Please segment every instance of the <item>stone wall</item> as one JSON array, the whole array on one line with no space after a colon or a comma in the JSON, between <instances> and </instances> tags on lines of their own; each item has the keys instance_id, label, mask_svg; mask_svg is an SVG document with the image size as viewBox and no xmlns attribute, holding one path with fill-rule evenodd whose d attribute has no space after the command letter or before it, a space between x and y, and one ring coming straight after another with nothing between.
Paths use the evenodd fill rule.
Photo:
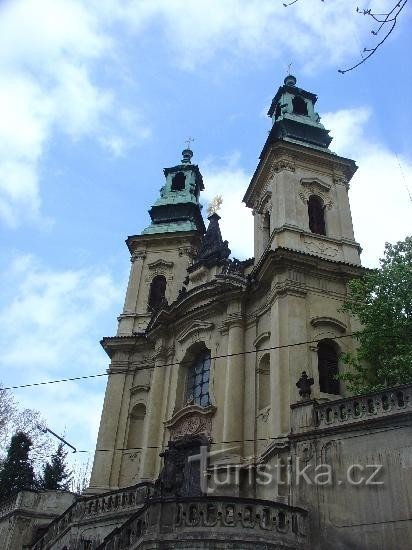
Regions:
<instances>
[{"instance_id":1,"label":"stone wall","mask_svg":"<svg viewBox=\"0 0 412 550\"><path fill-rule=\"evenodd\" d=\"M290 436L291 497L293 504L305 507L309 512L313 549L329 549L396 550L410 547L412 536L412 384L358 397L354 397L321 404L314 401L308 401L292 406L292 432ZM302 473L305 468L309 482ZM329 482L329 465L331 478Z\"/></svg>"},{"instance_id":2,"label":"stone wall","mask_svg":"<svg viewBox=\"0 0 412 550\"><path fill-rule=\"evenodd\" d=\"M72 504L76 497L74 494L66 491L20 491L17 496L3 503L0 507L0 538L2 550L19 550L29 544L47 528L51 521L62 514Z\"/></svg>"}]
</instances>

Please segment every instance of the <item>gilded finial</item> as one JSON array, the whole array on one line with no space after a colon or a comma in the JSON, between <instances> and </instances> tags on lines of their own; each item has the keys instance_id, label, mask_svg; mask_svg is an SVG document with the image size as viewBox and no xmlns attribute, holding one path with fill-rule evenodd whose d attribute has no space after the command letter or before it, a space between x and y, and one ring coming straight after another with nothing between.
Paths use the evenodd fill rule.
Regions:
<instances>
[{"instance_id":1,"label":"gilded finial","mask_svg":"<svg viewBox=\"0 0 412 550\"><path fill-rule=\"evenodd\" d=\"M223 200L221 195L216 195L210 203L207 210L210 217L213 214L217 213L218 209L219 211L222 205L223 201Z\"/></svg>"}]
</instances>

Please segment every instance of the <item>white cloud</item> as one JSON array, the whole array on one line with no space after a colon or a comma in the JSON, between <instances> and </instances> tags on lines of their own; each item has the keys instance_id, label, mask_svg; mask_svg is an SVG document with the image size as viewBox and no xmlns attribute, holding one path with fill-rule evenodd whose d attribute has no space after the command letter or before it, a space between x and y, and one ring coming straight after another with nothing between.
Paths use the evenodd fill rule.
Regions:
<instances>
[{"instance_id":1,"label":"white cloud","mask_svg":"<svg viewBox=\"0 0 412 550\"><path fill-rule=\"evenodd\" d=\"M120 3L115 0L99 0L100 10L106 17L123 21L133 30L140 32L146 25L155 24L157 33L164 34L172 51L174 62L185 68L192 69L220 54L220 62L232 63L228 55L244 62L248 59L261 63L262 56L273 59L281 59L286 69L285 52L307 71L312 71L320 66L333 65L359 53L363 38L369 29L370 22L365 18L357 17L354 5L344 0L322 3L318 0L306 0L286 9L280 0L224 0L198 0L191 2L184 0L154 0L150 2L126 2Z\"/></svg>"},{"instance_id":2,"label":"white cloud","mask_svg":"<svg viewBox=\"0 0 412 550\"><path fill-rule=\"evenodd\" d=\"M40 164L56 131L66 134L70 139L77 140L90 135L96 136L99 142L115 154L125 150L137 140L146 138L148 133L145 124L136 118L133 128L117 115L120 110L114 93L99 84L95 76L96 68L114 55L114 42L104 27L98 9L80 0L43 0L40 4L35 0L16 0L12 2L3 2L0 7L0 146L0 218L9 226L16 227L24 221L41 221Z\"/></svg>"},{"instance_id":3,"label":"white cloud","mask_svg":"<svg viewBox=\"0 0 412 550\"><path fill-rule=\"evenodd\" d=\"M20 370L27 376L31 374L38 378L39 369L47 373L60 371L62 363L71 365L70 372L74 374L85 371L90 372L101 366L103 356L97 344L104 315L120 302L123 288L116 285L109 273L96 269L53 271L43 266L31 256L22 256L14 260L8 270L1 277L3 288L12 288L13 292L8 296L3 296L4 303L0 311L0 331L3 342L3 352L0 359L0 363L6 370L12 366L17 375Z\"/></svg>"},{"instance_id":4,"label":"white cloud","mask_svg":"<svg viewBox=\"0 0 412 550\"><path fill-rule=\"evenodd\" d=\"M367 132L367 125L372 115L370 109L361 107L353 109L341 110L334 113L327 113L322 117L322 121L334 137L331 148L338 153L353 159L357 162L359 168L352 180L350 194L351 207L355 233L355 237L363 248L362 259L363 265L376 266L379 258L383 255L385 242L393 242L404 239L406 235L411 234L412 203L409 198L406 185L412 185L412 157L393 151L385 144L376 142Z\"/></svg>"},{"instance_id":5,"label":"white cloud","mask_svg":"<svg viewBox=\"0 0 412 550\"><path fill-rule=\"evenodd\" d=\"M57 271L44 266L32 256L17 256L7 270L0 274L0 283L4 290L0 307L0 342L2 349L0 364L4 385L8 386L105 372L109 360L99 345L105 319L110 319L111 324L120 309L126 281L115 281L110 274L99 268L89 268ZM52 430L66 434L69 442L81 448L92 449L95 443L101 410L103 388L107 378L103 377L89 380L54 384L15 391L21 406L39 410Z\"/></svg>"}]
</instances>

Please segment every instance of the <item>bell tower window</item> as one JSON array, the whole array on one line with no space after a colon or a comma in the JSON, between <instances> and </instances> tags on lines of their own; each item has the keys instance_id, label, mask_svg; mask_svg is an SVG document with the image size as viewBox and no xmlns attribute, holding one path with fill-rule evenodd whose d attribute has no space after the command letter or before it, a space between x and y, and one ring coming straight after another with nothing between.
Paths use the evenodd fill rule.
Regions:
<instances>
[{"instance_id":1,"label":"bell tower window","mask_svg":"<svg viewBox=\"0 0 412 550\"><path fill-rule=\"evenodd\" d=\"M210 405L209 385L211 357L210 356L210 351L206 350L199 353L188 370L187 377L187 381L186 396L187 400L193 400L195 404L205 407Z\"/></svg>"},{"instance_id":2,"label":"bell tower window","mask_svg":"<svg viewBox=\"0 0 412 550\"><path fill-rule=\"evenodd\" d=\"M307 105L304 99L299 96L296 96L292 98L293 112L294 114L308 116L308 112Z\"/></svg>"},{"instance_id":3,"label":"bell tower window","mask_svg":"<svg viewBox=\"0 0 412 550\"><path fill-rule=\"evenodd\" d=\"M313 233L322 235L326 235L325 215L324 212L325 208L322 199L315 195L313 195L309 198L308 203L309 229Z\"/></svg>"},{"instance_id":4,"label":"bell tower window","mask_svg":"<svg viewBox=\"0 0 412 550\"><path fill-rule=\"evenodd\" d=\"M174 191L181 191L185 189L185 182L186 178L183 172L179 172L173 177L172 181L171 190Z\"/></svg>"},{"instance_id":5,"label":"bell tower window","mask_svg":"<svg viewBox=\"0 0 412 550\"><path fill-rule=\"evenodd\" d=\"M149 310L154 311L158 310L165 302L165 293L167 284L166 279L163 275L159 275L154 277L151 283L150 288L148 306L149 306Z\"/></svg>"},{"instance_id":6,"label":"bell tower window","mask_svg":"<svg viewBox=\"0 0 412 550\"><path fill-rule=\"evenodd\" d=\"M340 395L340 382L334 378L339 373L338 364L339 360L338 349L335 343L330 340L326 339L320 341L318 345L318 361L319 383L320 391L326 393L337 395Z\"/></svg>"}]
</instances>

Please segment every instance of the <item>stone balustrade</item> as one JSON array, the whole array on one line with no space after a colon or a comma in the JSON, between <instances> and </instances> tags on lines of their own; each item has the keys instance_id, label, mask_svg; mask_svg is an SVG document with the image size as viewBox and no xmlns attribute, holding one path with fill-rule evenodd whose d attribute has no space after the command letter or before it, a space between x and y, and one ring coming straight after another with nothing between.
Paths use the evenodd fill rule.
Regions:
<instances>
[{"instance_id":1,"label":"stone balustrade","mask_svg":"<svg viewBox=\"0 0 412 550\"><path fill-rule=\"evenodd\" d=\"M361 421L369 419L376 419L401 413L407 411L412 411L412 384L409 385L399 386L361 396L347 398L320 404L315 403L315 424L317 428L334 427L341 424L347 424Z\"/></svg>"},{"instance_id":2,"label":"stone balustrade","mask_svg":"<svg viewBox=\"0 0 412 550\"><path fill-rule=\"evenodd\" d=\"M306 510L271 501L228 497L211 497L188 497L176 499L152 499L123 525L115 530L98 546L98 550L122 550L138 548L137 544L146 537L151 538L157 533L171 542L170 548L179 548L171 541L210 540L227 542L230 540L254 542L256 548L263 548L267 549L283 547L288 548L302 548L308 546L308 519Z\"/></svg>"},{"instance_id":3,"label":"stone balustrade","mask_svg":"<svg viewBox=\"0 0 412 550\"><path fill-rule=\"evenodd\" d=\"M80 497L73 505L68 508L64 514L51 523L46 533L32 546L32 550L44 550L50 547L74 522L85 521L89 519L104 517L109 514L117 514L121 512L134 511L137 506L141 505L153 494L154 486L150 483L141 483L134 486L99 495L95 495L88 497Z\"/></svg>"}]
</instances>

